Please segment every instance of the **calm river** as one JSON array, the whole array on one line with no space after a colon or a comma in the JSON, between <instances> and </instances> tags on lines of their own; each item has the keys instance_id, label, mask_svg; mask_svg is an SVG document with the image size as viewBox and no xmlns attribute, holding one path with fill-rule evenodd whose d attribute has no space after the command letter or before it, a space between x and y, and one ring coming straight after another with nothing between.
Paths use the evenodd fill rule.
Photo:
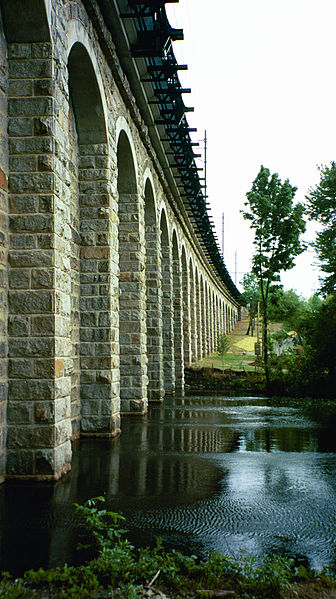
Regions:
<instances>
[{"instance_id":1,"label":"calm river","mask_svg":"<svg viewBox=\"0 0 336 599\"><path fill-rule=\"evenodd\" d=\"M72 473L55 486L36 485L8 482L0 488L0 567L19 573L28 567L51 566L74 560L77 532L73 516L73 504L104 493L109 509L124 512L133 543L150 545L158 535L167 546L203 555L215 549L227 554L237 554L241 551L258 555L274 552L290 555L315 568L336 564L336 414L323 418L323 411L309 412L287 407L270 407L264 398L186 397L166 400L162 406L152 406L146 418L127 418L123 420L121 437L113 441L81 440L75 447Z\"/></svg>"}]
</instances>

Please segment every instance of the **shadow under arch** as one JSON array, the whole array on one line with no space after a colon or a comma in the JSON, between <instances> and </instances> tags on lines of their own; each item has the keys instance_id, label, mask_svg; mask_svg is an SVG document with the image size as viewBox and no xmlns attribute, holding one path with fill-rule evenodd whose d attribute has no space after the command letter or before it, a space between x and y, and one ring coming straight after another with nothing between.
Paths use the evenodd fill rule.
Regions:
<instances>
[{"instance_id":1,"label":"shadow under arch","mask_svg":"<svg viewBox=\"0 0 336 599\"><path fill-rule=\"evenodd\" d=\"M47 15L50 9L46 4L45 0L17 0L1 0L1 6L6 38L9 43L19 43L50 42L50 35L48 19Z\"/></svg>"},{"instance_id":2,"label":"shadow under arch","mask_svg":"<svg viewBox=\"0 0 336 599\"><path fill-rule=\"evenodd\" d=\"M79 144L102 144L107 142L106 126L105 122L103 106L100 91L95 72L89 55L86 49L80 42L76 42L72 47L70 51L68 60L69 82L69 90L72 101L75 117Z\"/></svg>"},{"instance_id":3,"label":"shadow under arch","mask_svg":"<svg viewBox=\"0 0 336 599\"><path fill-rule=\"evenodd\" d=\"M172 393L175 389L175 375L174 352L173 321L172 298L172 252L169 237L167 217L163 207L161 211L160 222L161 258L162 288L162 315L163 337L163 360L164 386L166 393Z\"/></svg>"},{"instance_id":4,"label":"shadow under arch","mask_svg":"<svg viewBox=\"0 0 336 599\"><path fill-rule=\"evenodd\" d=\"M148 177L145 183L144 198L145 226L146 270L146 317L147 339L147 353L148 363L147 367L148 379L148 401L153 402L161 402L164 398L163 375L163 355L162 322L161 268L160 253L160 238L154 194L152 184Z\"/></svg>"},{"instance_id":5,"label":"shadow under arch","mask_svg":"<svg viewBox=\"0 0 336 599\"><path fill-rule=\"evenodd\" d=\"M121 412L144 414L148 408L147 389L148 382L147 371L146 320L146 260L143 231L145 227L142 200L138 192L136 177L136 170L130 141L126 132L121 129L117 145L117 156L118 178L117 185L119 197L118 204L119 230L119 331L120 353L120 387Z\"/></svg>"}]
</instances>

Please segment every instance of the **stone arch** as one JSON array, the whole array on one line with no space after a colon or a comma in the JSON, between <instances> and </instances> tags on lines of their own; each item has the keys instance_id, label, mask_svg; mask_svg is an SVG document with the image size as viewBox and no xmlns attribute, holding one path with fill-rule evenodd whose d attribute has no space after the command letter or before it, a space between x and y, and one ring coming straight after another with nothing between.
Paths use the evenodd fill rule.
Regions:
<instances>
[{"instance_id":1,"label":"stone arch","mask_svg":"<svg viewBox=\"0 0 336 599\"><path fill-rule=\"evenodd\" d=\"M101 90L97 78L98 69L94 69L91 58L87 49L81 42L76 41L72 46L69 53L68 61L69 83L69 90L72 101L76 122L76 126L79 144L103 144L107 142L106 123Z\"/></svg>"},{"instance_id":2,"label":"stone arch","mask_svg":"<svg viewBox=\"0 0 336 599\"><path fill-rule=\"evenodd\" d=\"M220 303L220 318L221 334L225 334L224 319L224 302L223 298L221 298Z\"/></svg>"},{"instance_id":3,"label":"stone arch","mask_svg":"<svg viewBox=\"0 0 336 599\"><path fill-rule=\"evenodd\" d=\"M106 283L106 274L102 274L102 270L109 261L110 253L108 240L110 226L108 214L109 166L105 116L101 93L97 78L88 50L81 42L75 41L70 48L68 59L69 108L68 113L68 142L65 148L69 158L70 195L69 200L69 223L70 229L69 244L71 259L71 293L70 297L71 323L71 336L73 348L73 366L71 377L71 404L72 436L77 437L79 433L107 435L111 433L110 425L118 419L117 398L113 401L111 384L110 363L105 365L103 361L98 365L99 356L106 358L106 347L111 339L110 297L109 286L105 284L106 305L95 311L93 305L101 295L102 287L100 283ZM97 211L101 217L99 232L88 234L97 216ZM88 361L87 354L90 345L96 357L97 364ZM100 382L97 383L97 369L100 373ZM81 369L80 362L85 365L85 374ZM107 356L112 359L111 345ZM67 202L66 191L63 195L65 201L64 210ZM88 207L88 194L90 194L91 207ZM96 327L94 332L92 326Z\"/></svg>"},{"instance_id":4,"label":"stone arch","mask_svg":"<svg viewBox=\"0 0 336 599\"><path fill-rule=\"evenodd\" d=\"M212 346L212 352L214 352L216 348L215 324L215 309L214 290L215 289L211 288L210 296L211 312L211 326Z\"/></svg>"},{"instance_id":5,"label":"stone arch","mask_svg":"<svg viewBox=\"0 0 336 599\"><path fill-rule=\"evenodd\" d=\"M183 347L184 365L189 366L191 362L191 345L190 318L190 312L189 277L187 260L186 249L184 243L182 243L181 256L182 278L182 301L183 323Z\"/></svg>"},{"instance_id":6,"label":"stone arch","mask_svg":"<svg viewBox=\"0 0 336 599\"><path fill-rule=\"evenodd\" d=\"M124 116L120 116L117 120L116 125L116 132L115 136L117 141L117 147L119 146L120 138L127 139L127 148L128 158L131 163L134 174L132 171L132 177L134 177L134 188L137 188L138 172L138 164L137 162L135 145L130 127ZM118 192L119 190L119 183L118 185ZM154 190L154 184L153 187Z\"/></svg>"},{"instance_id":7,"label":"stone arch","mask_svg":"<svg viewBox=\"0 0 336 599\"><path fill-rule=\"evenodd\" d=\"M196 344L197 346L196 337L196 313L195 290L195 281L194 268L192 258L190 255L189 260L189 286L190 308L190 326L191 348L191 360L193 363L196 359Z\"/></svg>"},{"instance_id":8,"label":"stone arch","mask_svg":"<svg viewBox=\"0 0 336 599\"><path fill-rule=\"evenodd\" d=\"M172 253L173 275L173 310L174 332L174 346L175 368L175 390L180 392L184 389L183 346L182 308L182 274L178 240L176 229L174 227L172 234Z\"/></svg>"},{"instance_id":9,"label":"stone arch","mask_svg":"<svg viewBox=\"0 0 336 599\"><path fill-rule=\"evenodd\" d=\"M220 328L220 318L219 303L219 299L218 294L216 291L215 298L215 330L216 334L215 345L215 350L217 350L218 340L220 333L221 333Z\"/></svg>"},{"instance_id":10,"label":"stone arch","mask_svg":"<svg viewBox=\"0 0 336 599\"><path fill-rule=\"evenodd\" d=\"M209 285L207 279L205 279L205 310L206 318L205 323L206 339L207 355L209 355L211 351L211 346L210 325L210 315L209 294Z\"/></svg>"},{"instance_id":11,"label":"stone arch","mask_svg":"<svg viewBox=\"0 0 336 599\"><path fill-rule=\"evenodd\" d=\"M164 396L163 379L163 352L162 329L162 303L161 280L160 235L157 219L156 207L152 179L146 171L146 177L144 189L145 233L146 261L146 315L147 337L148 381L148 401L162 401Z\"/></svg>"},{"instance_id":12,"label":"stone arch","mask_svg":"<svg viewBox=\"0 0 336 599\"><path fill-rule=\"evenodd\" d=\"M207 354L207 344L206 323L207 319L206 318L206 313L205 290L205 281L202 272L200 278L200 298L201 326L202 348L202 358Z\"/></svg>"},{"instance_id":13,"label":"stone arch","mask_svg":"<svg viewBox=\"0 0 336 599\"><path fill-rule=\"evenodd\" d=\"M172 250L169 236L167 215L165 210L162 206L160 220L161 248L161 261L162 283L162 312L163 334L163 356L164 388L167 393L172 393L175 389L175 375L174 352L173 321L172 301L173 297L172 270Z\"/></svg>"},{"instance_id":14,"label":"stone arch","mask_svg":"<svg viewBox=\"0 0 336 599\"><path fill-rule=\"evenodd\" d=\"M138 193L135 162L130 139L126 131L121 129L118 136L117 151L118 183L119 249L119 320L120 342L120 388L121 409L122 413L143 413L147 411L147 387L148 381L147 372L146 339L146 287L145 268L146 264L145 245L145 218L143 202Z\"/></svg>"},{"instance_id":15,"label":"stone arch","mask_svg":"<svg viewBox=\"0 0 336 599\"><path fill-rule=\"evenodd\" d=\"M195 313L196 323L196 359L200 359L202 356L202 324L201 303L200 280L199 275L199 271L196 263L195 270L195 301L196 309Z\"/></svg>"}]
</instances>

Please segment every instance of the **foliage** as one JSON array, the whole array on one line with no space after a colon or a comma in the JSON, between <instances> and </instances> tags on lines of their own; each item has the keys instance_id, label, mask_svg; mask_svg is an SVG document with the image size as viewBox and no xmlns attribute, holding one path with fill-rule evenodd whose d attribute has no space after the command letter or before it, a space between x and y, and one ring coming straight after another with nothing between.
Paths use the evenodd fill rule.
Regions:
<instances>
[{"instance_id":1,"label":"foliage","mask_svg":"<svg viewBox=\"0 0 336 599\"><path fill-rule=\"evenodd\" d=\"M259 281L255 273L251 272L252 273L245 273L241 282L244 289L243 293L241 295L242 302L248 307L249 311L249 324L247 332L247 336L251 331L251 335L255 334L254 333L254 320L256 316L258 307L258 303L261 298Z\"/></svg>"},{"instance_id":2,"label":"foliage","mask_svg":"<svg viewBox=\"0 0 336 599\"><path fill-rule=\"evenodd\" d=\"M119 595L125 599L137 599L139 587L143 597L143 588L155 575L159 575L160 587L166 589L177 597L182 597L201 589L232 589L247 599L262 597L274 598L282 596L296 576L301 579L303 574L294 569L292 560L279 556L266 556L261 563L248 556L236 559L215 552L203 560L193 555L187 556L175 550L166 552L159 540L154 548L143 548L136 550L127 540L123 540L124 532L119 526L125 518L100 507L105 498L99 497L88 501L82 506L76 505L77 514L90 532L98 555L86 565L78 566L66 566L48 570L28 571L23 579L10 580L9 575L4 575L0 583L0 599L27 599L32 596L40 597L48 595L62 599L86 599L107 594L113 596L114 589L119 588ZM108 521L113 529L110 535Z\"/></svg>"},{"instance_id":3,"label":"foliage","mask_svg":"<svg viewBox=\"0 0 336 599\"><path fill-rule=\"evenodd\" d=\"M335 377L336 373L336 345L335 341L336 321L336 296L328 296L312 314L303 322L303 333L305 337L305 342L306 346L310 351L311 359L315 366L320 372L324 372L331 376Z\"/></svg>"},{"instance_id":4,"label":"foliage","mask_svg":"<svg viewBox=\"0 0 336 599\"><path fill-rule=\"evenodd\" d=\"M217 352L222 359L222 370L224 370L224 358L227 351L228 351L230 346L230 342L228 336L224 334L220 334L218 337L217 346Z\"/></svg>"},{"instance_id":5,"label":"foliage","mask_svg":"<svg viewBox=\"0 0 336 599\"><path fill-rule=\"evenodd\" d=\"M256 313L258 301L260 300L260 289L259 282L258 278L254 272L249 273L245 273L241 282L242 287L243 286L244 290L241 294L241 300L245 305L250 306L250 310L255 314Z\"/></svg>"},{"instance_id":6,"label":"foliage","mask_svg":"<svg viewBox=\"0 0 336 599\"><path fill-rule=\"evenodd\" d=\"M331 162L330 166L324 166L318 167L320 174L320 180L318 185L314 188L310 189L307 196L308 204L308 212L310 219L315 220L323 226L322 230L317 233L314 246L321 263L321 268L327 274L322 281L321 291L326 294L330 293L332 294L336 292L336 162Z\"/></svg>"},{"instance_id":7,"label":"foliage","mask_svg":"<svg viewBox=\"0 0 336 599\"><path fill-rule=\"evenodd\" d=\"M269 169L262 166L250 190L246 195L247 199L244 205L249 208L242 212L245 219L250 221L250 225L255 234L254 241L255 251L252 263L252 269L259 281L261 297L261 311L263 319L263 346L266 380L269 384L268 354L269 348L267 329L268 323L269 296L271 285L280 280L280 272L285 271L293 267L295 257L305 249L303 244L300 240L300 236L305 230L305 223L303 217L305 209L302 203L294 204L294 197L297 189L291 185L287 179L282 183L277 173L271 175Z\"/></svg>"},{"instance_id":8,"label":"foliage","mask_svg":"<svg viewBox=\"0 0 336 599\"><path fill-rule=\"evenodd\" d=\"M270 392L301 396L305 394L315 397L334 397L336 380L336 346L335 342L336 320L336 296L329 296L322 300L313 297L306 304L305 309L298 313L297 318L293 313L293 323L289 317L286 327L295 327L301 345L287 350L286 354L270 360ZM286 330L281 330L275 337L286 335Z\"/></svg>"}]
</instances>

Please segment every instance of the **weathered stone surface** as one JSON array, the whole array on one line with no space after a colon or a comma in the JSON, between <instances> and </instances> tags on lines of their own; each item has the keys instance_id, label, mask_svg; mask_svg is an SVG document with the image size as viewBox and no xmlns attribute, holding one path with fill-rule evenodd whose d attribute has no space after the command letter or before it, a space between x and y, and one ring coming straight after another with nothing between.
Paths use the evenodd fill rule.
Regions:
<instances>
[{"instance_id":1,"label":"weathered stone surface","mask_svg":"<svg viewBox=\"0 0 336 599\"><path fill-rule=\"evenodd\" d=\"M0 480L7 460L7 475L54 481L70 469L72 440L81 434L112 437L120 433L120 412L146 414L149 401L161 401L167 392L184 390L184 364L214 349L219 332L232 328L238 307L197 245L191 224L178 213L162 169L141 114L119 61L111 35L100 44L108 29L98 30L101 17L91 23L80 0L54 0L50 6L51 13L41 15L52 38L29 42L29 31L25 31L25 42L7 44L0 17L0 464ZM70 26L73 41L77 41L68 53ZM69 18L77 20L75 29ZM4 441L7 435L7 458Z\"/></svg>"}]
</instances>

